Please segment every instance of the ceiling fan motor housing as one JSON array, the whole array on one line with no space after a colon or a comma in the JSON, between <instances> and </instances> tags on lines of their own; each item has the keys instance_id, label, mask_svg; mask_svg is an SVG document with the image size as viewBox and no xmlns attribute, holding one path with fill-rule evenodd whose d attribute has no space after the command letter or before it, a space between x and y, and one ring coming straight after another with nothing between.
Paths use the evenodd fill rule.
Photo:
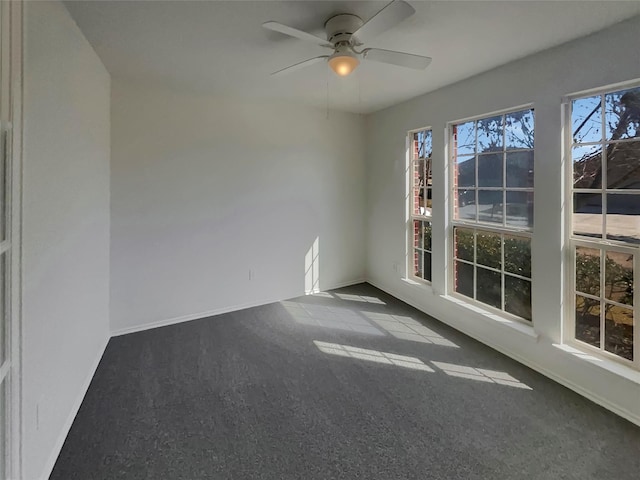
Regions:
<instances>
[{"instance_id":1,"label":"ceiling fan motor housing","mask_svg":"<svg viewBox=\"0 0 640 480\"><path fill-rule=\"evenodd\" d=\"M398 24L415 13L415 9L404 0L391 0L388 4L365 23L359 16L351 14L338 14L328 19L325 23L326 40L316 35L273 21L263 23L264 28L333 50L332 55L320 55L289 66L272 73L272 75L291 72L322 61L327 61L331 69L340 76L347 76L357 68L361 59L419 70L426 68L431 63L431 58L422 55L375 48L365 48L361 50L362 45L387 30Z\"/></svg>"},{"instance_id":2,"label":"ceiling fan motor housing","mask_svg":"<svg viewBox=\"0 0 640 480\"><path fill-rule=\"evenodd\" d=\"M350 14L340 14L329 19L325 24L325 28L327 36L327 40L335 45L344 42L351 42L352 36L364 23L360 17Z\"/></svg>"}]
</instances>

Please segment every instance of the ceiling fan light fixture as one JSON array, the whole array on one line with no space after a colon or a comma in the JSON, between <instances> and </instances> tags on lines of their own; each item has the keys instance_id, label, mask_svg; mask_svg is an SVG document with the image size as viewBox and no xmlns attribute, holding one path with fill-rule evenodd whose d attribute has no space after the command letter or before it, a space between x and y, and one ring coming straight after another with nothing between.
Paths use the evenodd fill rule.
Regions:
<instances>
[{"instance_id":1,"label":"ceiling fan light fixture","mask_svg":"<svg viewBox=\"0 0 640 480\"><path fill-rule=\"evenodd\" d=\"M330 67L337 75L342 76L346 76L353 72L357 68L360 63L359 59L353 54L344 52L337 52L329 58L328 62Z\"/></svg>"}]
</instances>

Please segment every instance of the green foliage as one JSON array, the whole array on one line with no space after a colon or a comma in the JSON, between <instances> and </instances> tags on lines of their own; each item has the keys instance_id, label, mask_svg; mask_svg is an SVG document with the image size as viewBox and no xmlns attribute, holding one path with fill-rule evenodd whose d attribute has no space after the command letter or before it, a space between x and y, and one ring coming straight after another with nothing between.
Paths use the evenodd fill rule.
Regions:
<instances>
[{"instance_id":1,"label":"green foliage","mask_svg":"<svg viewBox=\"0 0 640 480\"><path fill-rule=\"evenodd\" d=\"M522 237L506 236L502 242L500 234L478 231L476 238L476 263L498 269L500 268L502 259L502 245L504 244L505 271L531 279L531 255L530 240ZM456 228L456 258L474 262L474 245L473 230L460 228Z\"/></svg>"},{"instance_id":2,"label":"green foliage","mask_svg":"<svg viewBox=\"0 0 640 480\"><path fill-rule=\"evenodd\" d=\"M432 227L431 222L424 222L422 223L423 227L423 248L426 250L431 251L432 249Z\"/></svg>"},{"instance_id":3,"label":"green foliage","mask_svg":"<svg viewBox=\"0 0 640 480\"><path fill-rule=\"evenodd\" d=\"M485 265L493 268L500 269L502 263L501 258L502 254L501 249L501 235L499 234L486 232L477 232L477 248L476 252L477 264Z\"/></svg>"},{"instance_id":4,"label":"green foliage","mask_svg":"<svg viewBox=\"0 0 640 480\"><path fill-rule=\"evenodd\" d=\"M474 233L473 229L455 228L456 258L473 262L475 249L475 263L500 270L504 248L505 276L505 301L504 310L527 319L531 319L531 282L507 275L513 273L529 279L531 275L531 261L530 240L522 237L506 236L496 233L478 230L474 240ZM500 274L479 268L477 275L476 300L501 308L500 301L500 291L501 285Z\"/></svg>"},{"instance_id":5,"label":"green foliage","mask_svg":"<svg viewBox=\"0 0 640 480\"><path fill-rule=\"evenodd\" d=\"M620 264L608 255L605 260L605 281L604 288L606 298L624 304L632 305L633 299L633 269ZM576 290L585 293L597 296L600 296L600 257L596 255L592 255L581 253L576 253Z\"/></svg>"},{"instance_id":6,"label":"green foliage","mask_svg":"<svg viewBox=\"0 0 640 480\"><path fill-rule=\"evenodd\" d=\"M578 291L596 296L600 296L600 257L592 255L577 253L576 258L575 273L576 271L576 290Z\"/></svg>"},{"instance_id":7,"label":"green foliage","mask_svg":"<svg viewBox=\"0 0 640 480\"><path fill-rule=\"evenodd\" d=\"M633 269L620 264L607 255L605 262L605 296L610 299L624 304L633 305ZM633 261L633 256L629 255L628 261Z\"/></svg>"},{"instance_id":8,"label":"green foliage","mask_svg":"<svg viewBox=\"0 0 640 480\"><path fill-rule=\"evenodd\" d=\"M474 260L474 237L473 230L460 228L455 228L455 256L457 258L473 262Z\"/></svg>"},{"instance_id":9,"label":"green foliage","mask_svg":"<svg viewBox=\"0 0 640 480\"><path fill-rule=\"evenodd\" d=\"M507 275L505 275L505 311L526 319L531 320L532 318L531 304L530 300L531 296L531 282Z\"/></svg>"},{"instance_id":10,"label":"green foliage","mask_svg":"<svg viewBox=\"0 0 640 480\"><path fill-rule=\"evenodd\" d=\"M527 278L531 278L531 243L529 239L518 237L505 237L504 241L505 271L519 275Z\"/></svg>"},{"instance_id":11,"label":"green foliage","mask_svg":"<svg viewBox=\"0 0 640 480\"><path fill-rule=\"evenodd\" d=\"M600 348L601 321L600 317L601 309L604 308L605 322L604 328L605 334L605 350L630 360L633 360L633 330L632 309L584 297L579 294L576 297L576 338ZM621 254L614 254L618 259L612 258L612 252L608 252L605 258L604 293L605 298L623 304L632 305L633 299L633 270L631 266L633 259L632 254L627 257ZM594 254L582 253L578 251L576 255L576 291L587 293L600 297L601 293L601 254Z\"/></svg>"}]
</instances>

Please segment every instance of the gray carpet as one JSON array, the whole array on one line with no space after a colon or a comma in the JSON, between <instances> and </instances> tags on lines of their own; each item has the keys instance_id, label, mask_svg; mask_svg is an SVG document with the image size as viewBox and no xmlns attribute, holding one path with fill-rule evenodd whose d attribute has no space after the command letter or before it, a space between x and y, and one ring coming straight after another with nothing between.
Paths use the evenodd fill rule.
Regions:
<instances>
[{"instance_id":1,"label":"gray carpet","mask_svg":"<svg viewBox=\"0 0 640 480\"><path fill-rule=\"evenodd\" d=\"M369 285L363 284L316 296L310 296L111 339L50 478L55 480L134 479L399 479L638 479L640 475L640 429L514 361L449 328Z\"/></svg>"}]
</instances>

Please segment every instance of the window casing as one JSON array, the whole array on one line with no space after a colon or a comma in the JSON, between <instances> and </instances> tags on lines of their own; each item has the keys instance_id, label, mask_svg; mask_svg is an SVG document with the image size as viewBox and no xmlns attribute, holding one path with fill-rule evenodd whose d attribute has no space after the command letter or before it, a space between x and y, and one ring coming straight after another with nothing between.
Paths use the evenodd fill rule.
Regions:
<instances>
[{"instance_id":1,"label":"window casing","mask_svg":"<svg viewBox=\"0 0 640 480\"><path fill-rule=\"evenodd\" d=\"M640 367L640 337L637 326L640 313L638 293L634 287L639 281L640 261L640 82L626 88L604 89L600 92L570 97L565 104L567 122L565 139L567 164L567 203L571 205L567 227L569 246L567 333L569 341L635 367Z\"/></svg>"},{"instance_id":2,"label":"window casing","mask_svg":"<svg viewBox=\"0 0 640 480\"><path fill-rule=\"evenodd\" d=\"M452 124L450 131L450 162L452 202L450 244L452 272L449 288L450 292L468 298L520 320L531 321L531 239L533 230L534 110L530 107L514 110Z\"/></svg>"},{"instance_id":3,"label":"window casing","mask_svg":"<svg viewBox=\"0 0 640 480\"><path fill-rule=\"evenodd\" d=\"M410 185L409 208L410 212L409 231L409 261L408 270L413 278L430 282L432 277L431 265L432 245L432 181L432 132L430 128L426 128L409 132Z\"/></svg>"}]
</instances>

